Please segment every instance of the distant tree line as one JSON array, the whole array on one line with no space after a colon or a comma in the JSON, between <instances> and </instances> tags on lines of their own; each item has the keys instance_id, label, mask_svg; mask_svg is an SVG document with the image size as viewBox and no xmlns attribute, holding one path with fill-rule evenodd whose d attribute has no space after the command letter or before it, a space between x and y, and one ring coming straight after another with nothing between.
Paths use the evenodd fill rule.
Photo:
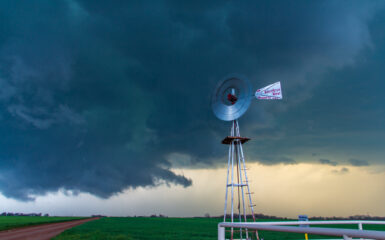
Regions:
<instances>
[{"instance_id":1,"label":"distant tree line","mask_svg":"<svg viewBox=\"0 0 385 240\"><path fill-rule=\"evenodd\" d=\"M157 214L153 214L149 217L156 218L156 217L163 218L167 218L168 216L162 214L156 215Z\"/></svg>"},{"instance_id":2,"label":"distant tree line","mask_svg":"<svg viewBox=\"0 0 385 240\"><path fill-rule=\"evenodd\" d=\"M313 216L315 217L310 217L309 220L385 220L385 217L376 216L364 215L353 215L355 216L343 217L335 217L337 216L329 217L319 217Z\"/></svg>"},{"instance_id":3,"label":"distant tree line","mask_svg":"<svg viewBox=\"0 0 385 240\"><path fill-rule=\"evenodd\" d=\"M260 214L255 214L255 218L258 219L281 219L288 220L289 218L284 217L280 217L268 215ZM218 216L212 216L212 218L223 218L224 216L225 215L222 215ZM237 213L236 213L233 214L234 219L237 218L238 220L239 216ZM226 214L226 219L229 218L231 218L231 216L230 214ZM248 218L252 218L252 215L250 214L245 216ZM205 217L210 217L209 215L205 214ZM243 218L243 215L242 216Z\"/></svg>"},{"instance_id":4,"label":"distant tree line","mask_svg":"<svg viewBox=\"0 0 385 240\"><path fill-rule=\"evenodd\" d=\"M355 216L343 217L334 216L330 217L325 217L317 216L309 217L309 220L385 220L385 217L378 216L362 215L353 215ZM264 215L266 214L258 213L260 214L255 214L255 218L258 219L268 219L293 220L293 219L285 217L281 217L269 215ZM223 218L224 216L225 215L222 215L218 216L211 216L211 218ZM234 213L234 219L239 218L239 214ZM210 216L207 212L204 216L206 218L210 218ZM225 219L231 218L231 214L227 214ZM252 214L248 214L250 215L247 215L247 218L252 218Z\"/></svg>"},{"instance_id":5,"label":"distant tree line","mask_svg":"<svg viewBox=\"0 0 385 240\"><path fill-rule=\"evenodd\" d=\"M8 212L4 212L0 214L0 216L43 216L48 217L49 215L48 213L43 215L41 214L43 213L16 213Z\"/></svg>"},{"instance_id":6,"label":"distant tree line","mask_svg":"<svg viewBox=\"0 0 385 240\"><path fill-rule=\"evenodd\" d=\"M132 217L137 218L135 217L144 218L149 218L147 217L154 218L168 218L168 216L166 215L161 214L157 215L158 214L153 214L149 216L138 215L137 217L137 215L131 216L126 216L128 217Z\"/></svg>"}]
</instances>

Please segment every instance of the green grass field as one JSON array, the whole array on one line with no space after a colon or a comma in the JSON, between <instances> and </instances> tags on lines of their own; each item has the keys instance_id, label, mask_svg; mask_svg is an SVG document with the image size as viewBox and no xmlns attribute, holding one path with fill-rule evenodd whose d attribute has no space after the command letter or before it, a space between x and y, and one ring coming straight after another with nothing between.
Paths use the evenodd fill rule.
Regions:
<instances>
[{"instance_id":1,"label":"green grass field","mask_svg":"<svg viewBox=\"0 0 385 240\"><path fill-rule=\"evenodd\" d=\"M14 228L28 226L41 224L46 223L50 223L67 221L77 219L83 219L80 217L42 217L22 216L0 216L0 231L9 229Z\"/></svg>"},{"instance_id":2,"label":"green grass field","mask_svg":"<svg viewBox=\"0 0 385 240\"><path fill-rule=\"evenodd\" d=\"M213 240L217 239L217 224L223 219L207 218L114 218L104 218L81 225L65 231L53 240L73 240L78 239L91 240L151 240L156 240L160 239L169 240ZM259 235L266 240L300 239L304 239L304 235L302 234L274 232L260 231ZM324 225L323 227L332 227L357 229L357 225L340 225L328 226ZM375 225L366 227L364 224L364 229L377 230L385 230L385 226ZM315 239L328 238L323 236L313 236L309 235L310 239Z\"/></svg>"}]
</instances>

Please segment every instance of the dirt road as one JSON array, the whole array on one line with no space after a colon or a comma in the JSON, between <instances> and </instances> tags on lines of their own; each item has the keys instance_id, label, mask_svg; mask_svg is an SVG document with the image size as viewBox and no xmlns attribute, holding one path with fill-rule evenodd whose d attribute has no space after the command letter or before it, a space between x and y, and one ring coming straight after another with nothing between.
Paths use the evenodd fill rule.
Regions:
<instances>
[{"instance_id":1,"label":"dirt road","mask_svg":"<svg viewBox=\"0 0 385 240\"><path fill-rule=\"evenodd\" d=\"M98 219L99 218L90 218L86 219L55 223L44 224L28 227L18 228L4 231L0 231L0 239L3 240L48 240L64 231L65 230L84 223L90 221Z\"/></svg>"}]
</instances>

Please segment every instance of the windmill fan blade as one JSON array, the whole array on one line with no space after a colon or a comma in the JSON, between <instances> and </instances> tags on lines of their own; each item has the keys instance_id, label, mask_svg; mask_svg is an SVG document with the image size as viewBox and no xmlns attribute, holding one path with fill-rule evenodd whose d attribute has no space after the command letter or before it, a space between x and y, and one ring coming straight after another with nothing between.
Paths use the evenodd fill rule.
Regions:
<instances>
[{"instance_id":1,"label":"windmill fan blade","mask_svg":"<svg viewBox=\"0 0 385 240\"><path fill-rule=\"evenodd\" d=\"M233 76L226 78L218 84L213 93L211 100L211 106L215 115L220 119L226 121L231 121L237 119L245 113L249 106L251 100L250 96L252 96L251 87L249 81L242 77L236 76Z\"/></svg>"},{"instance_id":2,"label":"windmill fan blade","mask_svg":"<svg viewBox=\"0 0 385 240\"><path fill-rule=\"evenodd\" d=\"M282 99L281 83L280 82L276 82L265 87L257 90L255 94L255 97L258 99L267 100Z\"/></svg>"}]
</instances>

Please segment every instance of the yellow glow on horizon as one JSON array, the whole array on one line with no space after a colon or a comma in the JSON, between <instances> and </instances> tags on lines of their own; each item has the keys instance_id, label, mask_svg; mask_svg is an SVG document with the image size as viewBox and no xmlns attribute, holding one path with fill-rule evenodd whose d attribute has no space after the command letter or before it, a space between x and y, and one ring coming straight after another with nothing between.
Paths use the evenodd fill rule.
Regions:
<instances>
[{"instance_id":1,"label":"yellow glow on horizon","mask_svg":"<svg viewBox=\"0 0 385 240\"><path fill-rule=\"evenodd\" d=\"M385 171L375 171L380 167L374 166L367 167L337 166L305 163L290 165L274 165L268 166L255 163L248 164L251 191L254 192L253 200L256 205L256 212L272 215L280 216L295 217L299 214L307 214L311 216L347 216L359 214L365 215L369 214L373 216L385 215L385 191ZM193 187L178 190L178 194L187 195L189 199L195 199L199 196L196 202L203 210L210 206L211 214L223 214L226 175L226 169L193 169L183 169L184 175L193 179ZM181 170L176 170L179 174ZM204 203L208 204L203 207Z\"/></svg>"}]
</instances>

